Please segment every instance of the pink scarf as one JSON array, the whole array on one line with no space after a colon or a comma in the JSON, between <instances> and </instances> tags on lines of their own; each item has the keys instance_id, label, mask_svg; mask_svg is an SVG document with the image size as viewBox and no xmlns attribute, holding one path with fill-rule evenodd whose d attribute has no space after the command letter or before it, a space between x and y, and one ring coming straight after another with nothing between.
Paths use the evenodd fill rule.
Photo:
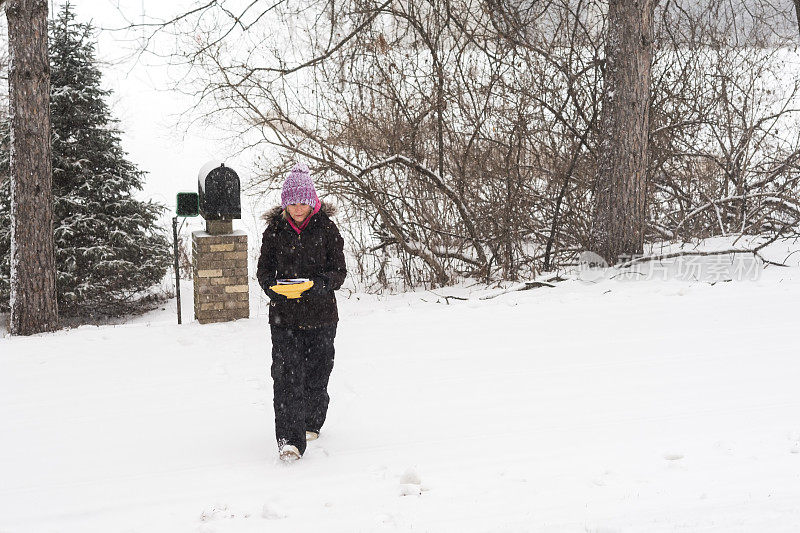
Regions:
<instances>
[{"instance_id":1,"label":"pink scarf","mask_svg":"<svg viewBox=\"0 0 800 533\"><path fill-rule=\"evenodd\" d=\"M297 233L299 235L303 229L305 229L314 215L320 211L321 207L321 201L317 200L315 209L306 218L300 225L299 227L295 224L293 219L290 214L287 218L288 222Z\"/></svg>"}]
</instances>

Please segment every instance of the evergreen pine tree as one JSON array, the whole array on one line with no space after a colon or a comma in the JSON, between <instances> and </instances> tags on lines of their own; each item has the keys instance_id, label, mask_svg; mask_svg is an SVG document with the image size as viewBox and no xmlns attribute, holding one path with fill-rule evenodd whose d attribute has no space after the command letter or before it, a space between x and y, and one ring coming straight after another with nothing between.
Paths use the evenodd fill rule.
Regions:
<instances>
[{"instance_id":1,"label":"evergreen pine tree","mask_svg":"<svg viewBox=\"0 0 800 533\"><path fill-rule=\"evenodd\" d=\"M141 190L145 173L128 160L121 146L120 133L106 101L111 93L101 88L101 74L97 65L91 25L74 22L74 14L67 2L50 25L51 105L53 157L54 233L55 238L59 313L63 316L107 316L136 311L142 304L140 298L146 290L162 280L170 263L169 241L156 224L163 207L155 203L136 200L132 193ZM8 308L8 263L10 236L8 229L8 125L2 128L0 142L0 308Z\"/></svg>"}]
</instances>

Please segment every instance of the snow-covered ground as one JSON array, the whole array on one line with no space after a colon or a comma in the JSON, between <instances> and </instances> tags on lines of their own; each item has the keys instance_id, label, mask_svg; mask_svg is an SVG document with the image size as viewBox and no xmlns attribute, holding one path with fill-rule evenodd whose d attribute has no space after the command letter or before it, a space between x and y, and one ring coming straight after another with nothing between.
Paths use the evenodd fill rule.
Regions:
<instances>
[{"instance_id":1,"label":"snow-covered ground","mask_svg":"<svg viewBox=\"0 0 800 533\"><path fill-rule=\"evenodd\" d=\"M274 441L268 329L263 299L253 290L251 319L216 325L175 324L174 307L139 317L124 325L81 328L28 337L0 337L0 533L59 532L351 532L355 531L516 532L791 532L800 531L800 345L797 326L800 283L800 251L789 258L792 268L768 267L757 279L712 283L670 279L577 281L480 300L487 289L455 287L434 292L471 298L448 302L427 291L384 297L339 293L341 315L328 424L300 462L287 466L278 461ZM798 245L786 242L769 247L768 258L782 261ZM184 317L191 318L191 285L184 285Z\"/></svg>"}]
</instances>

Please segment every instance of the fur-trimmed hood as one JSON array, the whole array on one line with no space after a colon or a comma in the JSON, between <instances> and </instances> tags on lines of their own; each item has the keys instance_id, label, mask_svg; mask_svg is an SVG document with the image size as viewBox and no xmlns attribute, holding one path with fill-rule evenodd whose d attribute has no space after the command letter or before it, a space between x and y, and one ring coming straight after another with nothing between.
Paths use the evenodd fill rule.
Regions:
<instances>
[{"instance_id":1,"label":"fur-trimmed hood","mask_svg":"<svg viewBox=\"0 0 800 533\"><path fill-rule=\"evenodd\" d=\"M269 224L276 223L283 219L284 221L286 218L286 214L282 206L275 206L263 214L261 218ZM327 215L329 218L335 216L338 210L335 205L329 203L321 200L321 206L320 211Z\"/></svg>"}]
</instances>

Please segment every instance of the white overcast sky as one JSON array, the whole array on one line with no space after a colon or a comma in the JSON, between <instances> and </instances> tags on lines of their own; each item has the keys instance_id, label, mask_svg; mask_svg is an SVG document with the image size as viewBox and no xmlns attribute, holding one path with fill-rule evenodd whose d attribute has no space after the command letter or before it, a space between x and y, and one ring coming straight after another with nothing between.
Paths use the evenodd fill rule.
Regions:
<instances>
[{"instance_id":1,"label":"white overcast sky","mask_svg":"<svg viewBox=\"0 0 800 533\"><path fill-rule=\"evenodd\" d=\"M123 146L134 163L149 173L142 199L151 198L166 205L172 211L174 207L176 191L197 191L197 174L202 165L212 159L223 160L238 171L243 183L249 178L247 163L238 160L226 143L215 140L213 128L188 127L184 124L179 124L178 115L192 105L191 99L169 89L170 83L166 67L152 65L156 60L134 61L131 57L134 43L127 41L132 37L124 32L107 31L107 29L125 27L126 19L140 22L143 15L165 19L171 18L195 2L183 0L72 0L79 22L91 22L98 30L97 56L103 63L104 85L114 91L110 104L123 132ZM51 11L62 5L54 0L50 0ZM161 49L158 53L169 53L169 49Z\"/></svg>"}]
</instances>

